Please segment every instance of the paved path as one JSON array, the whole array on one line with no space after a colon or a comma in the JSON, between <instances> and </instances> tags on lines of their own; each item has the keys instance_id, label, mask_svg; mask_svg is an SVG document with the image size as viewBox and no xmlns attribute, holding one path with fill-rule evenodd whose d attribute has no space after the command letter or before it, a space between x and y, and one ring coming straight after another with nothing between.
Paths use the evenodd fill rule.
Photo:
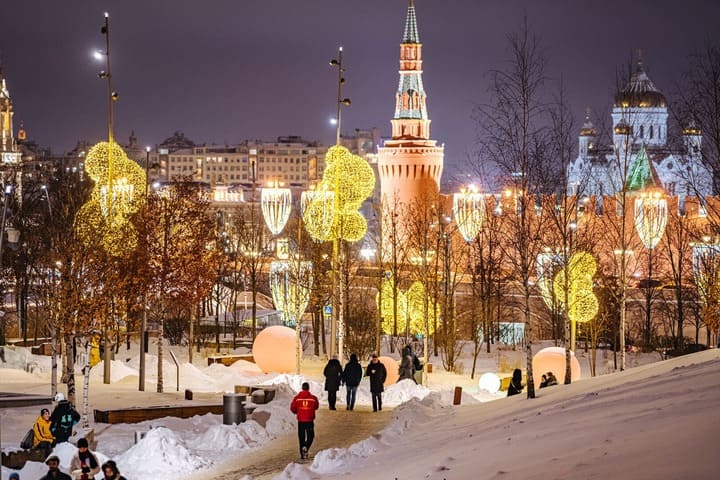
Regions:
<instances>
[{"instance_id":1,"label":"paved path","mask_svg":"<svg viewBox=\"0 0 720 480\"><path fill-rule=\"evenodd\" d=\"M318 451L330 448L345 448L367 438L383 429L392 418L391 409L375 413L368 407L358 407L353 411L341 409L330 411L326 407L319 409L315 424L315 439L310 451L311 459ZM255 480L271 479L283 471L288 464L299 460L297 432L276 438L264 446L247 452L209 471L198 472L192 479L237 480L247 475Z\"/></svg>"}]
</instances>

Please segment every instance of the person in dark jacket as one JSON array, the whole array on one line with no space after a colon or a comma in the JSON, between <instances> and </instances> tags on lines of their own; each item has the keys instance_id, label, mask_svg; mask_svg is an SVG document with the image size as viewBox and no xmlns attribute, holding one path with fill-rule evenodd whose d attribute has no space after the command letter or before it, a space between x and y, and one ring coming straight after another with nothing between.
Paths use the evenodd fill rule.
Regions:
<instances>
[{"instance_id":1,"label":"person in dark jacket","mask_svg":"<svg viewBox=\"0 0 720 480\"><path fill-rule=\"evenodd\" d=\"M55 438L56 445L57 443L67 442L72 433L73 426L81 419L80 415L65 397L62 393L58 393L55 398L55 401L58 402L50 417L51 431Z\"/></svg>"},{"instance_id":2,"label":"person in dark jacket","mask_svg":"<svg viewBox=\"0 0 720 480\"><path fill-rule=\"evenodd\" d=\"M522 374L521 369L514 369L512 379L509 385L508 390L507 397L512 396L521 393L524 387L522 383Z\"/></svg>"},{"instance_id":3,"label":"person in dark jacket","mask_svg":"<svg viewBox=\"0 0 720 480\"><path fill-rule=\"evenodd\" d=\"M107 460L102 466L102 471L104 475L104 480L127 480L124 476L120 475L116 462L112 460Z\"/></svg>"},{"instance_id":4,"label":"person in dark jacket","mask_svg":"<svg viewBox=\"0 0 720 480\"><path fill-rule=\"evenodd\" d=\"M398 382L405 379L409 379L415 381L414 376L414 369L412 355L411 351L409 347L405 347L402 351L400 363L398 371L399 377Z\"/></svg>"},{"instance_id":5,"label":"person in dark jacket","mask_svg":"<svg viewBox=\"0 0 720 480\"><path fill-rule=\"evenodd\" d=\"M345 384L346 388L346 410L353 410L356 399L356 393L361 380L363 373L361 365L359 364L357 355L353 353L350 356L350 360L345 366L342 375L342 380Z\"/></svg>"},{"instance_id":6,"label":"person in dark jacket","mask_svg":"<svg viewBox=\"0 0 720 480\"><path fill-rule=\"evenodd\" d=\"M330 410L336 410L337 391L338 391L342 382L342 366L336 356L333 356L328 362L324 369L323 373L325 377L325 383L324 387L328 394L328 402Z\"/></svg>"},{"instance_id":7,"label":"person in dark jacket","mask_svg":"<svg viewBox=\"0 0 720 480\"><path fill-rule=\"evenodd\" d=\"M302 385L302 390L293 398L290 408L293 413L295 413L298 421L298 433L301 458L306 460L309 449L314 439L314 426L315 412L319 407L319 402L317 397L310 393L309 383L305 382Z\"/></svg>"},{"instance_id":8,"label":"person in dark jacket","mask_svg":"<svg viewBox=\"0 0 720 480\"><path fill-rule=\"evenodd\" d=\"M384 382L387 377L387 372L385 367L376 354L373 354L371 361L368 365L366 371L366 375L370 380L370 389L372 398L373 410L375 412L382 410L382 393L384 390Z\"/></svg>"},{"instance_id":9,"label":"person in dark jacket","mask_svg":"<svg viewBox=\"0 0 720 480\"><path fill-rule=\"evenodd\" d=\"M51 456L47 458L45 462L48 467L48 473L38 480L72 480L72 478L67 474L59 470L60 461L59 457L55 455L51 455Z\"/></svg>"}]
</instances>

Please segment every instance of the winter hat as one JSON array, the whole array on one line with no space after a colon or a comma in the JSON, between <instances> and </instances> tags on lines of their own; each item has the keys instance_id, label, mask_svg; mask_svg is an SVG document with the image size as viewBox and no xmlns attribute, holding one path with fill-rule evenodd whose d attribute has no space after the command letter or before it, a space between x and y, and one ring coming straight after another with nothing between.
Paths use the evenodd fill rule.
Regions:
<instances>
[{"instance_id":1,"label":"winter hat","mask_svg":"<svg viewBox=\"0 0 720 480\"><path fill-rule=\"evenodd\" d=\"M42 408L41 411L41 415L44 415L46 413L50 413L48 409L46 408Z\"/></svg>"},{"instance_id":2,"label":"winter hat","mask_svg":"<svg viewBox=\"0 0 720 480\"><path fill-rule=\"evenodd\" d=\"M302 385L302 390L309 390L310 388L310 387L308 382L304 382Z\"/></svg>"},{"instance_id":3,"label":"winter hat","mask_svg":"<svg viewBox=\"0 0 720 480\"><path fill-rule=\"evenodd\" d=\"M58 456L56 455L52 455L46 459L45 462L47 464L54 461L55 462L60 463L60 460Z\"/></svg>"},{"instance_id":4,"label":"winter hat","mask_svg":"<svg viewBox=\"0 0 720 480\"><path fill-rule=\"evenodd\" d=\"M54 399L57 403L58 402L65 400L65 397L63 393L59 392L55 395Z\"/></svg>"},{"instance_id":5,"label":"winter hat","mask_svg":"<svg viewBox=\"0 0 720 480\"><path fill-rule=\"evenodd\" d=\"M11 473L8 480L20 480L20 477L18 473L14 472L12 473Z\"/></svg>"},{"instance_id":6,"label":"winter hat","mask_svg":"<svg viewBox=\"0 0 720 480\"><path fill-rule=\"evenodd\" d=\"M80 448L88 448L88 442L86 438L79 438L77 442L77 447Z\"/></svg>"}]
</instances>

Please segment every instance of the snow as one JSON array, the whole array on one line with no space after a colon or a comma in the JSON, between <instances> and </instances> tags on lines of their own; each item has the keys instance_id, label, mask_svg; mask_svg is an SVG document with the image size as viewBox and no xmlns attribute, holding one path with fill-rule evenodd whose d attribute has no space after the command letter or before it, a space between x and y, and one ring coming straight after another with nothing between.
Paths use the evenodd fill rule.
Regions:
<instances>
[{"instance_id":1,"label":"snow","mask_svg":"<svg viewBox=\"0 0 720 480\"><path fill-rule=\"evenodd\" d=\"M716 410L720 400L720 351L715 349L662 362L657 355L631 355L628 370L588 379L586 358L579 352L584 378L572 384L537 390L537 398L528 401L523 394L506 399L503 393L490 393L478 388L477 379L484 372L497 372L501 362L520 362L521 352L496 352L481 355L475 379L443 371L437 364L426 388L407 380L385 387L383 406L393 409L391 422L382 430L348 448L332 448L316 452L311 463L291 463L275 478L286 479L365 478L430 479L501 478L507 479L612 477L641 479L684 478L715 478L720 462L714 448L720 423ZM301 375L264 374L253 364L242 360L228 367L218 364L203 366L204 358L197 358L194 363L180 363L180 391L189 388L216 403L222 392L234 392L234 385L275 385L275 399L266 405L257 405L249 420L239 425L223 425L222 416L211 414L184 419L170 417L133 424L94 424L98 460L114 459L127 479L184 479L194 472L210 472L229 458L259 449L272 449L276 438L296 435L296 420L287 406L304 381L310 382L312 392L326 405L321 371L325 363L311 357L304 360ZM110 385L102 385L102 363L91 370L90 402L93 409L183 402L175 387L175 365L165 364L166 394L156 394L151 383L145 392L137 392L137 351L126 352L126 361L112 360ZM30 373L17 367L0 369L3 391L49 394L49 359L31 356L26 361L38 366ZM41 407L25 407L0 410L3 451L14 450ZM22 479L40 478L48 468L42 463L28 462L20 472ZM61 458L61 468L66 471L76 447L68 443L59 445L53 452ZM364 406L372 404L366 380L359 387L356 405ZM147 355L148 383L156 378L157 356ZM463 388L460 407L452 405L456 385ZM609 369L609 358L599 362L601 372ZM3 467L0 479L6 480L12 471ZM342 388L338 395L339 409L345 398ZM145 435L135 444L136 431ZM179 348L175 356L187 359Z\"/></svg>"}]
</instances>

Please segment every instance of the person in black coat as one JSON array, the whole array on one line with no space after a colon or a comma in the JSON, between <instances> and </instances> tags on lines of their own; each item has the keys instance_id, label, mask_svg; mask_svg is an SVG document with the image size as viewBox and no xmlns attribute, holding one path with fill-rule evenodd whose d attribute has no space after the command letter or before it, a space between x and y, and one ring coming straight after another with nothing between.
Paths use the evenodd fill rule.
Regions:
<instances>
[{"instance_id":1,"label":"person in black coat","mask_svg":"<svg viewBox=\"0 0 720 480\"><path fill-rule=\"evenodd\" d=\"M522 383L522 374L521 369L514 369L512 379L509 385L508 390L507 397L512 396L521 393L524 387Z\"/></svg>"},{"instance_id":2,"label":"person in black coat","mask_svg":"<svg viewBox=\"0 0 720 480\"><path fill-rule=\"evenodd\" d=\"M54 399L58 402L50 417L51 431L55 438L55 443L58 444L63 442L67 442L72 433L73 426L80 420L81 416L64 396L62 393L58 393Z\"/></svg>"},{"instance_id":3,"label":"person in black coat","mask_svg":"<svg viewBox=\"0 0 720 480\"><path fill-rule=\"evenodd\" d=\"M342 382L342 366L336 356L333 356L328 362L324 369L323 373L325 377L325 389L328 393L328 402L330 410L336 410L337 391L338 391Z\"/></svg>"},{"instance_id":4,"label":"person in black coat","mask_svg":"<svg viewBox=\"0 0 720 480\"><path fill-rule=\"evenodd\" d=\"M374 412L381 411L382 409L382 393L384 390L384 382L387 376L387 372L385 367L376 354L373 354L371 361L368 365L366 371L366 375L370 380L370 388Z\"/></svg>"},{"instance_id":5,"label":"person in black coat","mask_svg":"<svg viewBox=\"0 0 720 480\"><path fill-rule=\"evenodd\" d=\"M63 472L59 469L60 461L59 457L55 455L52 455L45 460L46 465L48 465L48 472L42 477L38 480L72 480L71 476Z\"/></svg>"},{"instance_id":6,"label":"person in black coat","mask_svg":"<svg viewBox=\"0 0 720 480\"><path fill-rule=\"evenodd\" d=\"M346 410L353 410L356 399L356 393L361 380L362 380L363 373L361 365L359 364L357 355L353 353L350 356L350 361L346 364L342 373L342 382L344 382L346 387Z\"/></svg>"}]
</instances>

